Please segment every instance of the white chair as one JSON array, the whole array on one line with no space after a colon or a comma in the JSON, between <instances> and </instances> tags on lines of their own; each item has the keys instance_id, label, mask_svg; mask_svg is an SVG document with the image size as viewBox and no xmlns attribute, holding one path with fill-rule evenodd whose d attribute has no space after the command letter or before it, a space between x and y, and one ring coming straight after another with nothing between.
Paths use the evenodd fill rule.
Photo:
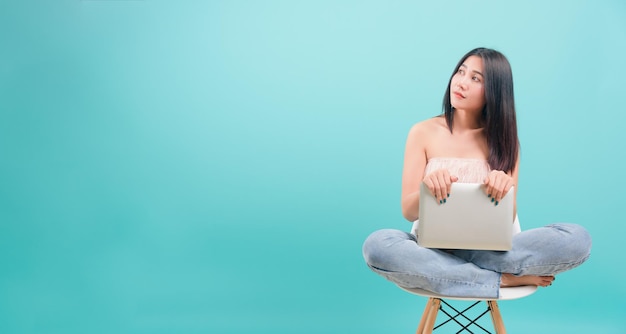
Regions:
<instances>
[{"instance_id":1,"label":"white chair","mask_svg":"<svg viewBox=\"0 0 626 334\"><path fill-rule=\"evenodd\" d=\"M439 295L428 291L416 288L409 288L399 287L407 292L428 298L428 300L417 330L416 334L429 334L434 330L448 323L456 323L462 329L456 333L465 331L472 333L470 327L475 326L490 334L490 332L475 322L488 312L491 314L494 329L497 334L505 334L506 332L503 320L497 302L499 300L511 300L525 297L531 295L537 290L537 286L522 286L517 287L500 288L500 295L498 299L480 298L470 298ZM473 319L466 316L467 311L478 305L481 301L485 301L488 309ZM444 300L456 300L473 301L474 303L466 309L459 311ZM449 318L436 326L434 326L439 309ZM444 305L456 313L453 315L447 312Z\"/></svg>"},{"instance_id":2,"label":"white chair","mask_svg":"<svg viewBox=\"0 0 626 334\"><path fill-rule=\"evenodd\" d=\"M428 298L428 300L416 333L419 334L428 334L444 325L455 323L462 329L456 333L461 333L465 331L469 333L473 333L469 328L473 326L478 328L487 333L492 333L475 322L487 313L490 313L494 329L497 334L506 334L504 323L497 302L499 300L510 300L522 298L530 295L537 291L537 286L524 286L500 288L499 298L495 299L485 298L472 298L441 295L417 288L407 288L398 286L402 289L413 294ZM469 310L481 303L485 301L488 309L472 319L467 316ZM445 301L447 300L460 300L473 302L472 305L460 311ZM435 323L439 309L447 316L446 320L437 325ZM520 231L519 222L516 216L515 223L515 227L516 233ZM418 222L415 222L412 229L412 233L416 234ZM448 313L444 306L448 308L456 314Z\"/></svg>"}]
</instances>

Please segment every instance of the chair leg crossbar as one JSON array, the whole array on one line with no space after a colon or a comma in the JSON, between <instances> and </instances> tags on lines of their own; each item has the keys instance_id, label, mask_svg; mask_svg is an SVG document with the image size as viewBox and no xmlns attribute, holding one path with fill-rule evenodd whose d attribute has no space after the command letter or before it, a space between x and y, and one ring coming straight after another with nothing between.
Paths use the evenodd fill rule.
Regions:
<instances>
[{"instance_id":1,"label":"chair leg crossbar","mask_svg":"<svg viewBox=\"0 0 626 334\"><path fill-rule=\"evenodd\" d=\"M488 330L481 326L475 321L477 321L490 311L489 307L483 312L479 315L473 319L468 318L464 313L480 303L480 300L472 304L472 305L461 311L459 311L451 305L444 300L440 300L443 303L455 312L456 312L456 315L452 315L445 310L441 304L439 310L448 316L448 319L432 329L435 330L440 327L451 321L455 322L462 328L458 333L465 331L472 333L468 327L472 325L476 326L481 329L486 333L490 333ZM465 325L456 318L460 316L470 322Z\"/></svg>"},{"instance_id":2,"label":"chair leg crossbar","mask_svg":"<svg viewBox=\"0 0 626 334\"><path fill-rule=\"evenodd\" d=\"M483 312L472 319L467 316L465 313L480 303L479 300L468 307L460 311L455 308L444 300L437 298L429 298L416 334L427 334L451 322L455 323L461 328L456 334L466 332L471 334L475 333L470 330L470 326L474 326L486 333L492 333L476 322L489 312L491 316L494 328L497 334L504 334L506 333L499 309L496 301L492 300L486 301L487 305L487 309ZM439 310L449 318L435 327L435 321ZM444 309L444 305L451 309L450 313Z\"/></svg>"}]
</instances>

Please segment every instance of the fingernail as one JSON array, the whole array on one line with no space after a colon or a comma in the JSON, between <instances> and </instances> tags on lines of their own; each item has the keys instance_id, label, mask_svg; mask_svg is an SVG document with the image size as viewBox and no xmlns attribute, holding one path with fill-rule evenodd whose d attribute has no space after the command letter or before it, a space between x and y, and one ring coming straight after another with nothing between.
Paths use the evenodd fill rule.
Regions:
<instances>
[{"instance_id":1,"label":"fingernail","mask_svg":"<svg viewBox=\"0 0 626 334\"><path fill-rule=\"evenodd\" d=\"M497 206L499 202L497 200L495 203L496 207Z\"/></svg>"},{"instance_id":2,"label":"fingernail","mask_svg":"<svg viewBox=\"0 0 626 334\"><path fill-rule=\"evenodd\" d=\"M495 200L495 198L491 198L491 202L494 202Z\"/></svg>"},{"instance_id":3,"label":"fingernail","mask_svg":"<svg viewBox=\"0 0 626 334\"><path fill-rule=\"evenodd\" d=\"M491 197L491 194L488 194L488 197Z\"/></svg>"},{"instance_id":4,"label":"fingernail","mask_svg":"<svg viewBox=\"0 0 626 334\"><path fill-rule=\"evenodd\" d=\"M440 200L439 203L442 204L443 204L443 200Z\"/></svg>"},{"instance_id":5,"label":"fingernail","mask_svg":"<svg viewBox=\"0 0 626 334\"><path fill-rule=\"evenodd\" d=\"M444 203L446 203L446 199L444 197L443 202Z\"/></svg>"},{"instance_id":6,"label":"fingernail","mask_svg":"<svg viewBox=\"0 0 626 334\"><path fill-rule=\"evenodd\" d=\"M447 197L450 197L450 194L448 192Z\"/></svg>"}]
</instances>

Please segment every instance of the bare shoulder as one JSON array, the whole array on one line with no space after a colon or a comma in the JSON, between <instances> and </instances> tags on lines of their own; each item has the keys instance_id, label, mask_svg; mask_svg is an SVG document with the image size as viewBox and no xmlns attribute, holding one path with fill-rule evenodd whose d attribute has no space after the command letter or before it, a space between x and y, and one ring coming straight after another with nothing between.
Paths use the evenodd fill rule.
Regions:
<instances>
[{"instance_id":1,"label":"bare shoulder","mask_svg":"<svg viewBox=\"0 0 626 334\"><path fill-rule=\"evenodd\" d=\"M445 120L445 118L441 116L437 116L417 123L413 125L409 132L409 140L414 140L423 141L428 138L432 138L439 132L447 130L447 126Z\"/></svg>"}]
</instances>

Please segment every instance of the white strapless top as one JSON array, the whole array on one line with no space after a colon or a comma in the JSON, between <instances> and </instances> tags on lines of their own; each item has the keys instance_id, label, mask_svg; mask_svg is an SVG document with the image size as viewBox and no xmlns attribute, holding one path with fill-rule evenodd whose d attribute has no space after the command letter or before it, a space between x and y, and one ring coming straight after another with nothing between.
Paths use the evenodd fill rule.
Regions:
<instances>
[{"instance_id":1,"label":"white strapless top","mask_svg":"<svg viewBox=\"0 0 626 334\"><path fill-rule=\"evenodd\" d=\"M482 159L456 158L432 158L428 160L425 170L424 175L427 175L436 170L444 168L449 170L450 174L458 177L459 178L458 182L463 183L483 183L485 179L488 175L491 169L487 161Z\"/></svg>"}]
</instances>

